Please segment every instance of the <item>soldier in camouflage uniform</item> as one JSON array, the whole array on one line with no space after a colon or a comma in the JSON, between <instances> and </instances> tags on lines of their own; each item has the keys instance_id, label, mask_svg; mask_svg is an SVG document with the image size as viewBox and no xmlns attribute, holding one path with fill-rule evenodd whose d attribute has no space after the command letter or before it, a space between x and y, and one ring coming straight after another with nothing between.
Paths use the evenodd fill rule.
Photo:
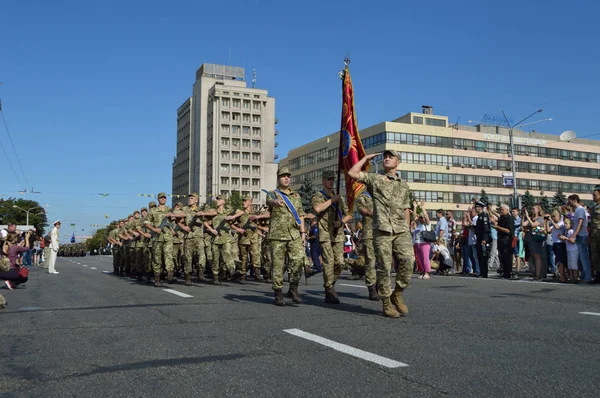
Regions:
<instances>
[{"instance_id":1,"label":"soldier in camouflage uniform","mask_svg":"<svg viewBox=\"0 0 600 398\"><path fill-rule=\"evenodd\" d=\"M594 284L600 284L600 189L595 189L593 192L593 199L595 203L590 210L591 220L589 224L590 229L589 240L590 244L591 264L594 266L596 275L593 280Z\"/></svg>"},{"instance_id":2,"label":"soldier in camouflage uniform","mask_svg":"<svg viewBox=\"0 0 600 398\"><path fill-rule=\"evenodd\" d=\"M260 235L261 264L262 266L264 278L263 279L265 283L272 283L272 277L271 279L272 270L272 266L271 247L270 242L268 238L269 230L269 222L268 213L263 212L262 214L253 217L257 222L257 229ZM266 213L266 217L264 216Z\"/></svg>"},{"instance_id":3,"label":"soldier in camouflage uniform","mask_svg":"<svg viewBox=\"0 0 600 398\"><path fill-rule=\"evenodd\" d=\"M236 216L239 222L239 226L235 228L239 235L238 245L239 247L239 257L242 279L246 276L248 260L250 258L253 268L253 276L256 281L260 280L260 269L261 265L260 254L260 236L258 235L257 226L253 217L252 196L245 196L242 198L244 210L239 212Z\"/></svg>"},{"instance_id":4,"label":"soldier in camouflage uniform","mask_svg":"<svg viewBox=\"0 0 600 398\"><path fill-rule=\"evenodd\" d=\"M414 259L414 252L410 232L410 218L409 185L399 177L397 170L399 162L399 155L395 152L387 150L383 154L383 161L384 175L361 172L362 168L367 162L379 154L367 155L353 166L348 172L349 176L359 182L364 184L373 198L374 243L376 260L378 264L377 275L378 292L383 304L384 316L394 318L408 314L408 309L403 299L403 291L407 288L411 278ZM398 265L395 290L391 293L391 281L390 274L392 262L395 257Z\"/></svg>"},{"instance_id":5,"label":"soldier in camouflage uniform","mask_svg":"<svg viewBox=\"0 0 600 398\"><path fill-rule=\"evenodd\" d=\"M151 264L148 260L148 246L151 236L148 231L145 225L145 220L147 219L148 211L144 206L140 211L141 216L137 225L136 230L140 235L136 243L137 259L138 270L141 275L145 274L149 281L151 277L150 275L152 270L151 268ZM140 279L138 276L138 280Z\"/></svg>"},{"instance_id":6,"label":"soldier in camouflage uniform","mask_svg":"<svg viewBox=\"0 0 600 398\"><path fill-rule=\"evenodd\" d=\"M344 243L345 239L344 230L344 224L352 219L345 201L338 195L334 194L333 189L335 181L335 173L332 171L325 171L322 175L323 190L315 194L312 198L312 205L318 218L319 240L322 252L323 264L323 271L325 294L325 301L334 304L339 304L339 299L335 290L334 285L341 273L342 268L344 264Z\"/></svg>"},{"instance_id":7,"label":"soldier in camouflage uniform","mask_svg":"<svg viewBox=\"0 0 600 398\"><path fill-rule=\"evenodd\" d=\"M301 303L302 301L298 293L298 287L304 263L304 246L306 235L304 228L304 213L300 195L290 189L291 173L287 167L281 167L278 171L278 189L271 192L270 197L267 201L270 211L269 241L271 246L273 287L275 294L275 306L285 306L282 290L283 286L283 272L286 254L289 260L290 288L289 294L295 303ZM285 199L289 202L288 206Z\"/></svg>"},{"instance_id":8,"label":"soldier in camouflage uniform","mask_svg":"<svg viewBox=\"0 0 600 398\"><path fill-rule=\"evenodd\" d=\"M131 263L132 265L132 272L135 273L136 278L140 281L142 280L142 276L143 264L140 260L141 260L140 255L143 249L143 244L142 237L138 230L141 224L141 214L139 210L135 210L133 214L133 220L130 225L130 234L134 236L134 239L131 245L132 257Z\"/></svg>"},{"instance_id":9,"label":"soldier in camouflage uniform","mask_svg":"<svg viewBox=\"0 0 600 398\"><path fill-rule=\"evenodd\" d=\"M356 201L356 207L358 211L362 216L362 227L359 238L360 244L359 256L363 257L365 269L365 283L368 288L369 300L378 301L379 299L376 289L376 282L375 255L373 241L373 200L371 196L367 191L363 191L358 197Z\"/></svg>"},{"instance_id":10,"label":"soldier in camouflage uniform","mask_svg":"<svg viewBox=\"0 0 600 398\"><path fill-rule=\"evenodd\" d=\"M173 238L173 257L174 269L176 273L181 273L181 260L183 253L184 233L182 227L176 224L181 223L185 226L185 215L182 211L184 205L180 202L177 202L173 210L174 217L170 217L170 221L174 223L175 227L174 227L172 232Z\"/></svg>"},{"instance_id":11,"label":"soldier in camouflage uniform","mask_svg":"<svg viewBox=\"0 0 600 398\"><path fill-rule=\"evenodd\" d=\"M151 201L148 205L148 213L144 221L144 232L150 235L150 238L147 238L146 255L146 270L153 275L150 276L154 276L153 266L154 256L154 249L157 236L148 226L146 223L146 221L150 215L153 210L156 209L157 205L155 201Z\"/></svg>"},{"instance_id":12,"label":"soldier in camouflage uniform","mask_svg":"<svg viewBox=\"0 0 600 398\"><path fill-rule=\"evenodd\" d=\"M230 227L228 221L232 220L233 216L226 213L225 206L225 200L223 196L217 196L216 201L217 205L216 214L212 220L212 225L205 221L205 225L213 237L212 246L212 254L213 262L212 266L213 276L213 284L220 284L219 274L222 270L226 276L235 277L235 264L231 254L229 234Z\"/></svg>"},{"instance_id":13,"label":"soldier in camouflage uniform","mask_svg":"<svg viewBox=\"0 0 600 398\"><path fill-rule=\"evenodd\" d=\"M204 272L206 263L204 246L203 227L203 217L210 215L216 215L216 211L206 212L201 211L198 206L199 194L193 193L188 196L188 205L181 210L185 215L185 226L179 224L185 233L184 244L184 261L185 285L191 285L191 276L194 256L197 256L198 265L197 266L198 278L200 281L204 280Z\"/></svg>"},{"instance_id":14,"label":"soldier in camouflage uniform","mask_svg":"<svg viewBox=\"0 0 600 398\"><path fill-rule=\"evenodd\" d=\"M166 206L167 196L162 192L158 194L159 205L150 212L145 222L147 227L156 234L156 239L154 243L153 263L153 270L155 278L155 287L162 287L160 280L161 267L164 259L165 266L167 273L167 281L172 284L173 280L173 272L174 268L173 261L173 251L172 228L165 226L168 221L163 223L164 218L172 216L168 206ZM162 224L163 228L159 228Z\"/></svg>"},{"instance_id":15,"label":"soldier in camouflage uniform","mask_svg":"<svg viewBox=\"0 0 600 398\"><path fill-rule=\"evenodd\" d=\"M127 247L127 243L130 238L127 234L126 229L126 224L129 219L123 219L119 224L118 234L117 235L121 243L119 247L120 254L119 271L119 275L122 276L126 273L126 268L128 264L127 254L128 256Z\"/></svg>"}]
</instances>

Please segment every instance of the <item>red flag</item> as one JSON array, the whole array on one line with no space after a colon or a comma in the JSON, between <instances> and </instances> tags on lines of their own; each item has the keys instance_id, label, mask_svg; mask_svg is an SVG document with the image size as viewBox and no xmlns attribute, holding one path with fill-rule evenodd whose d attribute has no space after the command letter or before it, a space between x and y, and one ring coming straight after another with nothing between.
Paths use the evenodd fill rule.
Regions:
<instances>
[{"instance_id":1,"label":"red flag","mask_svg":"<svg viewBox=\"0 0 600 398\"><path fill-rule=\"evenodd\" d=\"M347 64L342 74L343 85L342 88L342 113L340 134L339 159L339 169L345 171L346 191L346 201L351 214L353 212L354 204L356 199L365 188L363 184L355 181L346 174L350 168L366 155L365 151L360 138L354 105L354 97L353 86ZM367 162L361 170L368 171L371 163Z\"/></svg>"}]
</instances>

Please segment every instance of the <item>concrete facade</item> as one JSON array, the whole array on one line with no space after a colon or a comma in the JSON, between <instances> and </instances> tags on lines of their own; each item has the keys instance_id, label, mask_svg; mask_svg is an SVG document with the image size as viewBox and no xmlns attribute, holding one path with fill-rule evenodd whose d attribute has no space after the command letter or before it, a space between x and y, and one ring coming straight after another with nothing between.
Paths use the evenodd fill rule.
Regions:
<instances>
[{"instance_id":1,"label":"concrete facade","mask_svg":"<svg viewBox=\"0 0 600 398\"><path fill-rule=\"evenodd\" d=\"M185 117L181 121L183 132L179 136L180 118L178 110L178 153L173 166L173 194L197 192L201 195L201 202L210 201L210 196L218 194L229 195L236 190L242 195L252 195L255 204L265 203L265 196L261 189L274 189L276 181L275 143L275 99L268 96L267 90L246 87L243 68L210 64L203 64L197 71L192 96L184 105L190 102L190 119L189 138L186 137ZM180 140L189 144L189 152L185 153L185 144L181 144L182 152L179 151Z\"/></svg>"},{"instance_id":2,"label":"concrete facade","mask_svg":"<svg viewBox=\"0 0 600 398\"><path fill-rule=\"evenodd\" d=\"M481 125L471 126L449 125L447 117L426 113L412 112L393 121L380 123L360 131L362 141L367 153L381 153L387 149L400 151L402 162L398 169L408 182L416 200L426 200L426 208L432 212L439 208L454 210L456 220L469 206L472 199L480 196L483 188L492 203L509 203L514 189L503 186L503 176L512 174L508 132L506 128ZM560 141L558 136L526 132L514 130L514 138L518 193L522 194L527 190L538 199L545 195L551 199L559 187L567 196L576 192L585 201L591 201L593 188L600 183L600 142L595 140L575 139L571 142ZM337 132L289 151L287 158L281 160L281 165L288 165L293 174L292 181L294 189L298 189L306 177L311 179L317 188L321 188L321 173L325 170L337 170L339 136ZM377 171L381 166L381 156L377 156L372 163L372 170ZM342 182L342 193L346 191Z\"/></svg>"}]
</instances>

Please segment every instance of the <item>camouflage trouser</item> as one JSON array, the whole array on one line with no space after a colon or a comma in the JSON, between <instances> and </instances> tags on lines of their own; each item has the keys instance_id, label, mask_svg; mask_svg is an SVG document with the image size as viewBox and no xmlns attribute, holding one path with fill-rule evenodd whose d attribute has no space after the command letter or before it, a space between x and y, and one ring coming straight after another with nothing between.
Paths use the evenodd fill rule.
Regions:
<instances>
[{"instance_id":1,"label":"camouflage trouser","mask_svg":"<svg viewBox=\"0 0 600 398\"><path fill-rule=\"evenodd\" d=\"M238 241L237 239L233 239L229 241L230 245L231 255L235 262L239 261L240 256L239 253Z\"/></svg>"},{"instance_id":2,"label":"camouflage trouser","mask_svg":"<svg viewBox=\"0 0 600 398\"><path fill-rule=\"evenodd\" d=\"M137 257L137 253L136 249L133 245L129 247L129 254L128 252L129 260L129 271L134 273L137 269L137 261L136 263Z\"/></svg>"},{"instance_id":3,"label":"camouflage trouser","mask_svg":"<svg viewBox=\"0 0 600 398\"><path fill-rule=\"evenodd\" d=\"M205 253L205 257L206 261L212 261L213 258L212 253L212 244L209 237L205 237L203 240L204 244L203 249Z\"/></svg>"},{"instance_id":4,"label":"camouflage trouser","mask_svg":"<svg viewBox=\"0 0 600 398\"><path fill-rule=\"evenodd\" d=\"M261 264L268 276L270 277L272 270L272 257L270 241L267 239L263 239L261 246Z\"/></svg>"},{"instance_id":5,"label":"camouflage trouser","mask_svg":"<svg viewBox=\"0 0 600 398\"><path fill-rule=\"evenodd\" d=\"M122 267L125 272L129 272L130 270L130 249L129 245L125 245L123 246L122 259Z\"/></svg>"},{"instance_id":6,"label":"camouflage trouser","mask_svg":"<svg viewBox=\"0 0 600 398\"><path fill-rule=\"evenodd\" d=\"M589 239L590 243L590 255L591 265L594 267L595 271L600 273L600 232L593 231L590 235Z\"/></svg>"},{"instance_id":7,"label":"camouflage trouser","mask_svg":"<svg viewBox=\"0 0 600 398\"><path fill-rule=\"evenodd\" d=\"M204 274L205 262L204 239L201 237L193 237L185 239L184 248L184 259L185 257L184 272L187 274L192 272L193 265L192 263L194 255L198 255L198 276L202 276Z\"/></svg>"},{"instance_id":8,"label":"camouflage trouser","mask_svg":"<svg viewBox=\"0 0 600 398\"><path fill-rule=\"evenodd\" d=\"M396 286L405 289L408 285L412 275L414 259L414 251L411 236L409 230L399 233L392 233L375 230L374 235L375 256L378 264L378 268L376 272L378 289L379 296L385 298L391 296L391 280L390 276L393 259L394 257L398 265L396 277Z\"/></svg>"},{"instance_id":9,"label":"camouflage trouser","mask_svg":"<svg viewBox=\"0 0 600 398\"><path fill-rule=\"evenodd\" d=\"M145 255L145 270L148 272L153 272L153 265L154 251L153 244L149 244L146 248L144 253Z\"/></svg>"},{"instance_id":10,"label":"camouflage trouser","mask_svg":"<svg viewBox=\"0 0 600 398\"><path fill-rule=\"evenodd\" d=\"M282 289L283 285L283 272L286 254L288 259L288 270L291 283L298 283L301 278L304 262L305 252L302 244L302 240L299 237L298 239L286 241L278 240L270 240L272 264L273 290Z\"/></svg>"},{"instance_id":11,"label":"camouflage trouser","mask_svg":"<svg viewBox=\"0 0 600 398\"><path fill-rule=\"evenodd\" d=\"M117 248L113 248L113 265L116 270L120 269L122 265L122 248L119 246L115 247ZM47 259L49 260L49 256L48 255Z\"/></svg>"},{"instance_id":12,"label":"camouflage trouser","mask_svg":"<svg viewBox=\"0 0 600 398\"><path fill-rule=\"evenodd\" d=\"M180 243L173 243L173 259L174 269L176 270L180 270L181 264L181 259L183 252L183 245Z\"/></svg>"},{"instance_id":13,"label":"camouflage trouser","mask_svg":"<svg viewBox=\"0 0 600 398\"><path fill-rule=\"evenodd\" d=\"M375 263L376 263L373 243L373 239L364 239L363 242L362 254L364 258L365 262L365 282L367 286L372 286L377 282L376 275Z\"/></svg>"},{"instance_id":14,"label":"camouflage trouser","mask_svg":"<svg viewBox=\"0 0 600 398\"><path fill-rule=\"evenodd\" d=\"M239 244L239 250L241 266L241 271L244 275L247 270L248 257L250 256L251 261L253 268L260 268L261 264L259 243L258 241L252 242L248 245Z\"/></svg>"},{"instance_id":15,"label":"camouflage trouser","mask_svg":"<svg viewBox=\"0 0 600 398\"><path fill-rule=\"evenodd\" d=\"M140 273L145 271L145 255L146 257L145 251L145 247L141 246L135 248L136 258L136 272Z\"/></svg>"},{"instance_id":16,"label":"camouflage trouser","mask_svg":"<svg viewBox=\"0 0 600 398\"><path fill-rule=\"evenodd\" d=\"M154 242L153 246L154 250L153 257L153 271L155 275L160 275L162 263L164 258L165 267L167 272L171 272L174 270L173 257L173 244L171 240L164 241L158 241Z\"/></svg>"},{"instance_id":17,"label":"camouflage trouser","mask_svg":"<svg viewBox=\"0 0 600 398\"><path fill-rule=\"evenodd\" d=\"M328 288L334 285L341 273L344 262L344 242L342 241L338 242L322 241L320 243L322 253L323 265L323 269L324 287Z\"/></svg>"},{"instance_id":18,"label":"camouflage trouser","mask_svg":"<svg viewBox=\"0 0 600 398\"><path fill-rule=\"evenodd\" d=\"M229 240L225 240L223 244L212 244L212 255L213 261L212 268L213 274L216 278L218 275L220 270L224 270L227 274L235 271L235 264L233 258L231 254L231 249Z\"/></svg>"}]
</instances>

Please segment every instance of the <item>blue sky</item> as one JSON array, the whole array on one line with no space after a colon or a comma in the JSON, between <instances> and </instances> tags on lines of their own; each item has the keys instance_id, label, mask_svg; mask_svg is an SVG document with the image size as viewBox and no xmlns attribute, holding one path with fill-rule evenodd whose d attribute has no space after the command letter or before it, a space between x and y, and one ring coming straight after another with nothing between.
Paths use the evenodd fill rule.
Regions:
<instances>
[{"instance_id":1,"label":"blue sky","mask_svg":"<svg viewBox=\"0 0 600 398\"><path fill-rule=\"evenodd\" d=\"M135 194L171 191L171 164L175 153L176 109L191 93L196 70L203 62L229 64L244 67L249 82L254 67L257 71L257 87L266 88L276 101L281 158L289 149L339 129L341 93L339 72L345 53L350 52L359 127L365 127L418 110L422 104L434 105L434 111L462 123L505 111L517 120L542 107L542 118L551 117L555 120L533 126L537 131L556 134L571 128L581 137L599 133L596 118L600 103L598 71L600 67L598 3L587 1L506 1L498 4L479 1L301 1L204 2L200 1L78 1L4 0L0 8L0 94L6 119L30 187L42 193L27 196L49 206L49 219L62 218L66 235L73 231L67 224L75 222L78 235L93 230L89 225L124 216L149 201ZM0 138L22 182L16 180L4 155L0 154L3 197L15 196L25 185L4 128L0 123Z\"/></svg>"}]
</instances>

